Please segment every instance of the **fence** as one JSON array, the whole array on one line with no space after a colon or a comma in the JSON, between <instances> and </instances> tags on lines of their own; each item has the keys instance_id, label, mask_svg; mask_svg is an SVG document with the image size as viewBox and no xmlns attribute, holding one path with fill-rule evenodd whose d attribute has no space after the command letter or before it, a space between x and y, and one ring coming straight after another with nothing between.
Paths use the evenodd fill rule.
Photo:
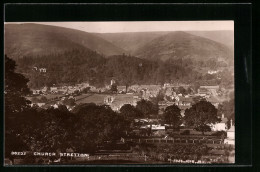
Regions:
<instances>
[{"instance_id":1,"label":"fence","mask_svg":"<svg viewBox=\"0 0 260 172\"><path fill-rule=\"evenodd\" d=\"M224 143L222 139L207 139L191 138L171 138L167 139L159 138L152 138L148 139L149 138L145 139L127 139L127 141L135 142L140 143L171 143L175 143L192 144L198 143L211 144L224 144Z\"/></svg>"}]
</instances>

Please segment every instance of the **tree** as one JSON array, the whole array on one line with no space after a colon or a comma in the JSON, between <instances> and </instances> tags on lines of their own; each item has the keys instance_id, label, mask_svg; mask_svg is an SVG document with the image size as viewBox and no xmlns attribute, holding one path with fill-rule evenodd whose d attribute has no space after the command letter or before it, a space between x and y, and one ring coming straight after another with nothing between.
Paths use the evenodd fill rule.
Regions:
<instances>
[{"instance_id":1,"label":"tree","mask_svg":"<svg viewBox=\"0 0 260 172\"><path fill-rule=\"evenodd\" d=\"M191 106L193 107L190 108L185 110L185 114L184 121L186 126L189 126L194 128L202 132L203 136L204 134L204 132L210 130L209 124L216 124L214 123L220 122L220 118L218 118L217 114L217 110L214 105L213 105L209 102L203 100Z\"/></svg>"},{"instance_id":2,"label":"tree","mask_svg":"<svg viewBox=\"0 0 260 172\"><path fill-rule=\"evenodd\" d=\"M156 114L157 116L158 112L158 109L159 111L158 105L155 105L151 102L143 99L140 101L138 101L136 107L144 116L145 117L149 118L150 115Z\"/></svg>"},{"instance_id":3,"label":"tree","mask_svg":"<svg viewBox=\"0 0 260 172\"><path fill-rule=\"evenodd\" d=\"M178 128L181 124L181 113L180 113L181 111L178 106L174 105L173 105L166 107L166 109L164 111L164 118L165 122L171 125L171 127L176 128Z\"/></svg>"},{"instance_id":4,"label":"tree","mask_svg":"<svg viewBox=\"0 0 260 172\"><path fill-rule=\"evenodd\" d=\"M77 121L75 124L77 129L74 134L75 134L75 146L78 151L95 151L97 145L103 144L104 141L114 141L121 138L125 136L125 131L127 131L128 125L127 126L128 121L122 116L115 112L108 106L98 106L92 103L87 104L77 105L73 112L77 117Z\"/></svg>"},{"instance_id":5,"label":"tree","mask_svg":"<svg viewBox=\"0 0 260 172\"><path fill-rule=\"evenodd\" d=\"M16 65L14 60L13 60L9 58L5 55L5 86L4 90L5 102L5 114L7 115L11 113L20 112L27 108L30 102L23 97L31 92L30 91L27 85L27 84L29 80L24 77L24 76L20 74L15 72Z\"/></svg>"},{"instance_id":6,"label":"tree","mask_svg":"<svg viewBox=\"0 0 260 172\"><path fill-rule=\"evenodd\" d=\"M82 92L83 93L88 93L90 91L90 87L87 87L83 89Z\"/></svg>"},{"instance_id":7,"label":"tree","mask_svg":"<svg viewBox=\"0 0 260 172\"><path fill-rule=\"evenodd\" d=\"M31 92L30 91L27 85L28 81L24 76L20 74L15 72L16 66L15 61L9 58L5 55L5 89L4 87L5 107L5 153L7 157L10 156L10 151L16 150L18 151L22 151L25 147L25 143L24 145L23 140L19 135L19 130L17 126L20 126L19 120L17 120L21 112L25 111L29 107L30 101L27 100L23 97Z\"/></svg>"},{"instance_id":8,"label":"tree","mask_svg":"<svg viewBox=\"0 0 260 172\"><path fill-rule=\"evenodd\" d=\"M138 118L142 117L143 114L133 106L129 104L124 104L120 109L120 113L126 118L132 120L136 118Z\"/></svg>"},{"instance_id":9,"label":"tree","mask_svg":"<svg viewBox=\"0 0 260 172\"><path fill-rule=\"evenodd\" d=\"M192 88L190 87L188 87L187 92L187 94L192 94L194 92Z\"/></svg>"},{"instance_id":10,"label":"tree","mask_svg":"<svg viewBox=\"0 0 260 172\"><path fill-rule=\"evenodd\" d=\"M231 101L225 101L221 104L220 104L218 109L219 113L219 115L220 115L224 114L228 119L227 123L227 127L230 128L230 121L232 120L233 123L235 123L235 114L234 99L229 100Z\"/></svg>"},{"instance_id":11,"label":"tree","mask_svg":"<svg viewBox=\"0 0 260 172\"><path fill-rule=\"evenodd\" d=\"M156 97L152 97L151 100L153 104L157 105L159 101L163 101L165 96L165 93L164 92L160 90L157 96Z\"/></svg>"},{"instance_id":12,"label":"tree","mask_svg":"<svg viewBox=\"0 0 260 172\"><path fill-rule=\"evenodd\" d=\"M75 101L75 99L73 98L65 98L63 101L63 103L64 105L73 106L76 104Z\"/></svg>"},{"instance_id":13,"label":"tree","mask_svg":"<svg viewBox=\"0 0 260 172\"><path fill-rule=\"evenodd\" d=\"M179 87L177 92L183 94L181 95L186 95L187 93L185 88L181 86Z\"/></svg>"}]
</instances>

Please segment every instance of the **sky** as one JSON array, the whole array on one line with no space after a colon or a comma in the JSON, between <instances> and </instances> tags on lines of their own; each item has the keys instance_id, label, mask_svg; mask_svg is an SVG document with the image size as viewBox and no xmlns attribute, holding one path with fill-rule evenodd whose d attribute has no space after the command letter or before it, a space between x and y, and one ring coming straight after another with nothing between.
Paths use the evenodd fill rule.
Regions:
<instances>
[{"instance_id":1,"label":"sky","mask_svg":"<svg viewBox=\"0 0 260 172\"><path fill-rule=\"evenodd\" d=\"M34 23L41 24L58 26L75 29L84 31L89 32L106 33L129 32L137 32L160 31L202 31L225 30L234 30L234 22L230 20L231 21L151 21L129 22L32 22ZM28 22L12 22L13 23L19 24L24 23L30 23ZM6 22L5 24L9 24L10 22Z\"/></svg>"}]
</instances>

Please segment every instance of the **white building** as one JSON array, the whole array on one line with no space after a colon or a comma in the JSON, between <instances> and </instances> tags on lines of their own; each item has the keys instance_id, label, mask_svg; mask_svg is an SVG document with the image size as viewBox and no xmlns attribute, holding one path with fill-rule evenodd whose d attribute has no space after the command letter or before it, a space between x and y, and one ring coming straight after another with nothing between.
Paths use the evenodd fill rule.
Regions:
<instances>
[{"instance_id":1,"label":"white building","mask_svg":"<svg viewBox=\"0 0 260 172\"><path fill-rule=\"evenodd\" d=\"M209 69L208 74L215 74L219 72L218 70L210 70Z\"/></svg>"},{"instance_id":2,"label":"white building","mask_svg":"<svg viewBox=\"0 0 260 172\"><path fill-rule=\"evenodd\" d=\"M235 127L232 123L232 119L231 121L231 126L229 130L227 132L227 137L224 141L225 144L230 144L235 145Z\"/></svg>"},{"instance_id":3,"label":"white building","mask_svg":"<svg viewBox=\"0 0 260 172\"><path fill-rule=\"evenodd\" d=\"M227 129L226 122L227 124L228 119L224 117L223 113L222 115L221 122L211 125L212 132L213 131L226 131Z\"/></svg>"},{"instance_id":4,"label":"white building","mask_svg":"<svg viewBox=\"0 0 260 172\"><path fill-rule=\"evenodd\" d=\"M46 73L47 69L46 71L46 68L39 68L39 71L43 73Z\"/></svg>"}]
</instances>

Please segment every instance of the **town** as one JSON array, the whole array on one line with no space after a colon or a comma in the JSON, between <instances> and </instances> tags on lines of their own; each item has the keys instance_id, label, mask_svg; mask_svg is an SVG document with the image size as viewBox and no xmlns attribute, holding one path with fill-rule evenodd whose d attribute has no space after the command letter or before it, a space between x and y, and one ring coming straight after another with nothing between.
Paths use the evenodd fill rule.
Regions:
<instances>
[{"instance_id":1,"label":"town","mask_svg":"<svg viewBox=\"0 0 260 172\"><path fill-rule=\"evenodd\" d=\"M199 86L196 91L191 85L166 83L162 85L137 85L125 86L117 85L116 79L112 79L109 85L102 88L97 88L86 82L74 85L44 87L40 89L33 89L31 94L26 97L31 101L31 106L47 109L51 107L55 109L64 104L70 112L78 105L89 103L94 103L99 106L106 105L110 107L113 111L120 113L120 109L125 105L130 105L136 107L138 103L143 100L151 102L158 106L158 112L150 115L145 118L135 118L132 129L126 137L121 139L115 144L118 150L113 150L115 146L112 148L106 148L109 144L101 147L94 155L82 158L78 157L71 157L70 161L84 164L100 160L134 160L144 163L148 161L151 163L160 161L166 163L228 163L234 161L234 148L235 144L234 129L234 123L228 114L223 113L218 116L220 120L216 123L210 125L210 130L202 134L194 129L186 126L182 123L179 129L173 128L170 124L166 122L164 114L167 107L174 105L178 106L183 119L185 115L185 110L189 109L197 102L204 100L211 103L217 110L226 99L231 99L227 96L232 93L232 89L228 90L217 86ZM176 144L179 148L185 150L187 145L207 145L202 149L207 149L204 155L199 158L197 157L194 159L192 150L187 156L182 156L172 155L166 158L163 155L164 150L159 151L162 155L158 156L144 152L143 148L132 146L136 144L153 144L162 146L170 144ZM53 162L60 163L62 158ZM135 153L141 151L140 155ZM68 158L64 160L68 163Z\"/></svg>"},{"instance_id":2,"label":"town","mask_svg":"<svg viewBox=\"0 0 260 172\"><path fill-rule=\"evenodd\" d=\"M5 24L5 85L4 89L5 149L4 160L5 165L53 165L150 164L235 164L235 129L236 125L235 112L234 67L234 29L233 22L228 21L228 30L223 30L221 21L203 22L190 21L180 22L166 21L114 22L78 22L81 28L73 28L74 22L33 23ZM204 23L211 27L216 22L214 27L208 30L203 27ZM215 26L220 26L220 30L216 30ZM95 25L94 30L87 30ZM134 32L130 28L137 28ZM182 25L182 30L177 28ZM105 29L100 32L99 28ZM196 27L200 28L197 32Z\"/></svg>"}]
</instances>

